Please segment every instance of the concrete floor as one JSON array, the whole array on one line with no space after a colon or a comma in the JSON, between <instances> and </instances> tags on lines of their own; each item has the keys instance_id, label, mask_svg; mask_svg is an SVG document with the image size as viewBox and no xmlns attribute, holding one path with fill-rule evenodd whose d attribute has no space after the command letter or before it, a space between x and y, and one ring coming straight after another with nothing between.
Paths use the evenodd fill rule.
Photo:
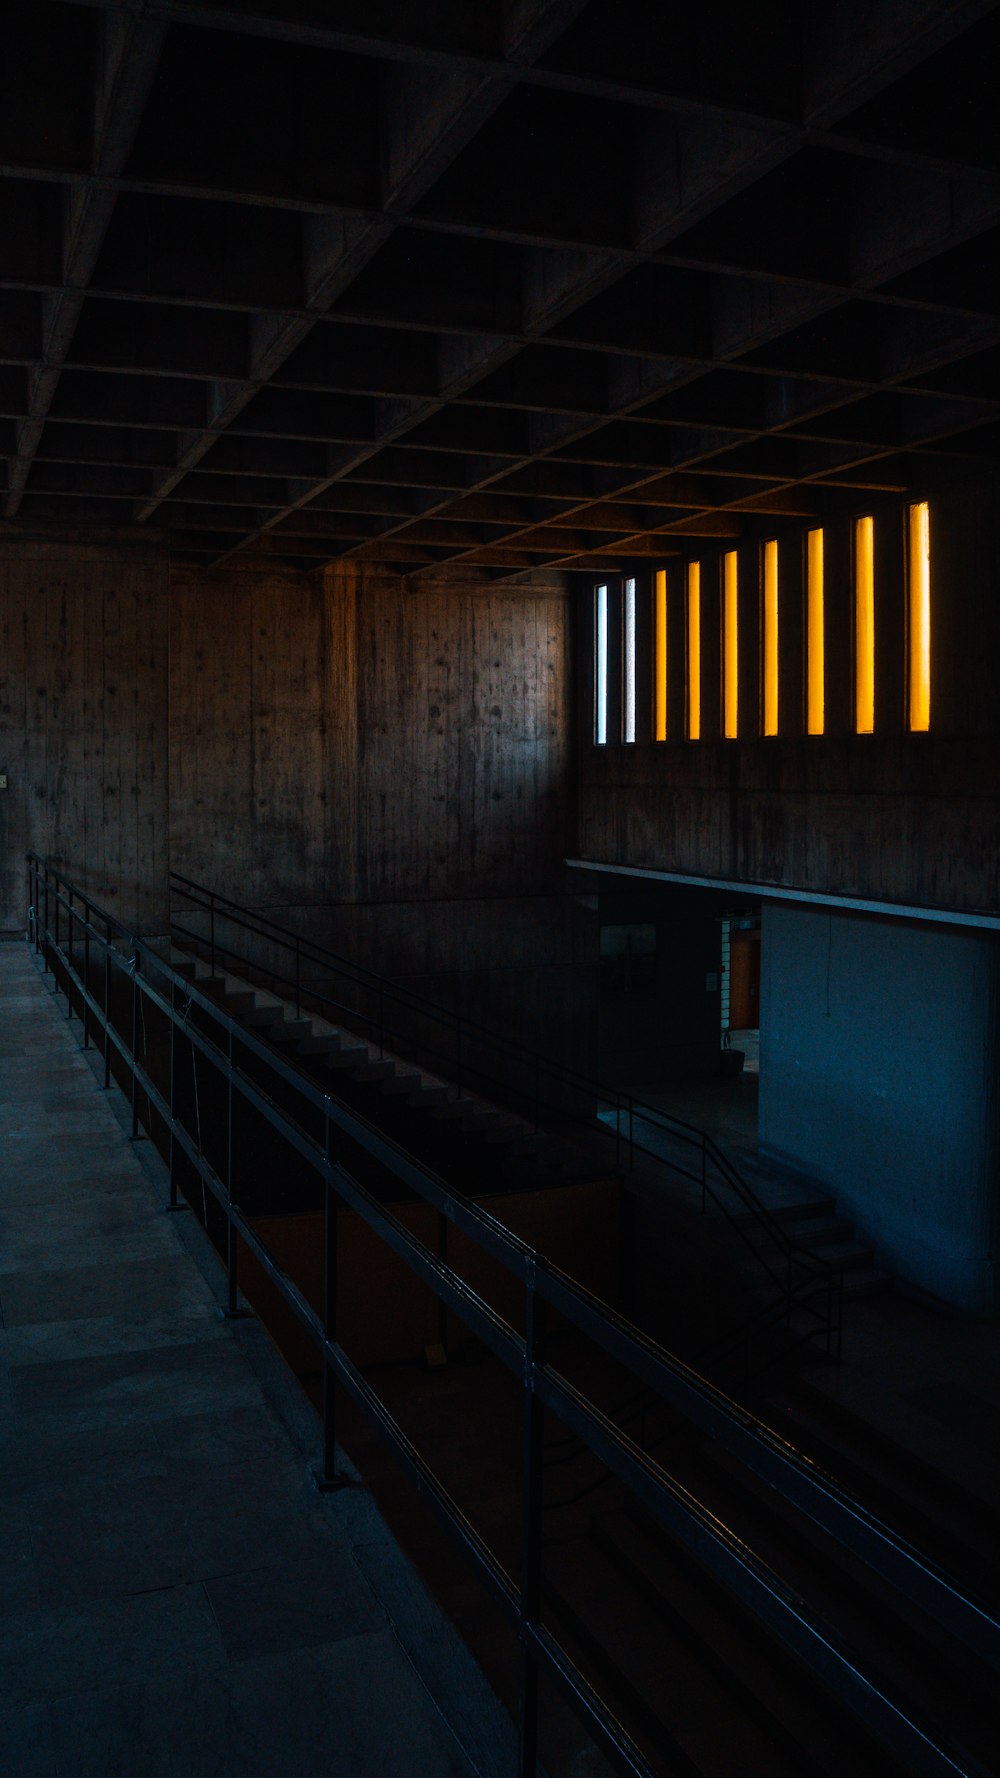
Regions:
<instances>
[{"instance_id":1,"label":"concrete floor","mask_svg":"<svg viewBox=\"0 0 1000 1778\"><path fill-rule=\"evenodd\" d=\"M0 1049L4 1087L0 1115L0 1772L20 1778L424 1778L500 1777L514 1767L510 1727L458 1638L426 1592L361 1486L321 1498L309 1479L317 1442L316 1419L257 1322L220 1320L221 1270L190 1215L164 1215L148 1144L130 1145L113 1111L119 1095L102 1093L78 1037L22 943L0 944Z\"/></svg>"}]
</instances>

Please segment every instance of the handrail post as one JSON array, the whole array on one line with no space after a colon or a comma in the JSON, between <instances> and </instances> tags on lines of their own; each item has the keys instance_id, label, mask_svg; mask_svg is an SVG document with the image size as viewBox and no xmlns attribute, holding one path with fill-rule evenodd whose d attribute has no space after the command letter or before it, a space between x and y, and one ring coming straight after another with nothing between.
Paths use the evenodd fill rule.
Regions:
<instances>
[{"instance_id":1,"label":"handrail post","mask_svg":"<svg viewBox=\"0 0 1000 1778\"><path fill-rule=\"evenodd\" d=\"M83 973L84 985L81 1011L83 1024L83 1047L85 1051L89 1046L90 1039L89 1032L89 1014L88 997L90 989L90 923L88 911L84 927L84 956Z\"/></svg>"},{"instance_id":2,"label":"handrail post","mask_svg":"<svg viewBox=\"0 0 1000 1778\"><path fill-rule=\"evenodd\" d=\"M325 1103L323 1154L324 1158L324 1268L323 1325L325 1342L337 1344L338 1254L338 1202L332 1181L330 1096L326 1095ZM338 1470L336 1437L337 1421L337 1381L335 1369L324 1349L323 1358L323 1442L321 1462L314 1471L315 1482L321 1492L333 1491L345 1485L348 1478Z\"/></svg>"},{"instance_id":3,"label":"handrail post","mask_svg":"<svg viewBox=\"0 0 1000 1778\"><path fill-rule=\"evenodd\" d=\"M72 885L69 886L67 915L68 929L67 936L68 958L66 986L67 1000L67 1020L72 1018L72 972L75 964L74 951L74 891Z\"/></svg>"},{"instance_id":4,"label":"handrail post","mask_svg":"<svg viewBox=\"0 0 1000 1778\"><path fill-rule=\"evenodd\" d=\"M48 956L49 946L50 918L49 895L49 869L47 861L44 867L44 902L45 906L44 919L43 966L43 973L48 972L49 968Z\"/></svg>"},{"instance_id":5,"label":"handrail post","mask_svg":"<svg viewBox=\"0 0 1000 1778\"><path fill-rule=\"evenodd\" d=\"M544 1406L537 1389L537 1372L545 1365L545 1304L535 1288L535 1275L545 1262L536 1254L528 1262L526 1285L522 1524L522 1568L519 1621L522 1650L519 1725L519 1778L537 1778L539 1678L538 1662L530 1637L538 1622L541 1593L544 1462Z\"/></svg>"},{"instance_id":6,"label":"handrail post","mask_svg":"<svg viewBox=\"0 0 1000 1778\"><path fill-rule=\"evenodd\" d=\"M110 1086L111 1060L111 1050L110 975L111 969L110 922L106 918L105 923L104 954L104 1077L103 1084L104 1090L108 1090Z\"/></svg>"},{"instance_id":7,"label":"handrail post","mask_svg":"<svg viewBox=\"0 0 1000 1778\"><path fill-rule=\"evenodd\" d=\"M35 885L36 880L34 860L29 854L26 858L26 870L25 874L27 935L33 943L36 955L38 950Z\"/></svg>"},{"instance_id":8,"label":"handrail post","mask_svg":"<svg viewBox=\"0 0 1000 1778\"><path fill-rule=\"evenodd\" d=\"M169 1200L167 1208L173 1212L181 1208L178 1198L176 1158L176 1143L173 1125L176 1117L176 1052L177 1048L176 999L176 985L171 981L170 996L169 1051L169 1070L168 1101L170 1117L170 1127L168 1133L168 1156Z\"/></svg>"},{"instance_id":9,"label":"handrail post","mask_svg":"<svg viewBox=\"0 0 1000 1778\"><path fill-rule=\"evenodd\" d=\"M130 1140L134 1141L138 1139L137 1057L138 977L138 957L133 951L133 957L131 973L132 981L131 1030L130 1057L131 1071L131 1129Z\"/></svg>"},{"instance_id":10,"label":"handrail post","mask_svg":"<svg viewBox=\"0 0 1000 1778\"><path fill-rule=\"evenodd\" d=\"M233 1184L233 1069L234 1061L233 1030L231 1025L228 1030L227 1063L225 1177L227 1196L226 1212L227 1216L226 1262L227 1270L227 1304L222 1311L223 1319L244 1319L244 1311L240 1308L238 1290L238 1242L232 1214L234 1205Z\"/></svg>"}]
</instances>

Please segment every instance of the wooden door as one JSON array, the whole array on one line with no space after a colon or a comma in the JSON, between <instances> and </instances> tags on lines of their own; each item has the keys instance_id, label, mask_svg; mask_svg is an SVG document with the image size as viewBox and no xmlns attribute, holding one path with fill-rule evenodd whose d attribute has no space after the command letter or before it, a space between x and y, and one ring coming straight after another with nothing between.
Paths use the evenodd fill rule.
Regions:
<instances>
[{"instance_id":1,"label":"wooden door","mask_svg":"<svg viewBox=\"0 0 1000 1778\"><path fill-rule=\"evenodd\" d=\"M760 930L737 930L730 934L730 1028L736 1030L759 1028L760 974Z\"/></svg>"}]
</instances>

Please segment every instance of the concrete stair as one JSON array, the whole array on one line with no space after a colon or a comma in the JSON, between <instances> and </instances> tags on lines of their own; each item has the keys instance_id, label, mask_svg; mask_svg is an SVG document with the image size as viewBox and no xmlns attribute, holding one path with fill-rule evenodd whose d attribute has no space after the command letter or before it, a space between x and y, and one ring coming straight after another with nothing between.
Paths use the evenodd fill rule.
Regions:
<instances>
[{"instance_id":1,"label":"concrete stair","mask_svg":"<svg viewBox=\"0 0 1000 1778\"><path fill-rule=\"evenodd\" d=\"M193 953L171 945L166 957L173 967L252 1030L310 1068L348 1076L360 1084L375 1087L383 1098L396 1101L435 1124L450 1125L463 1136L492 1150L526 1157L537 1152L542 1142L531 1123L475 1094L469 1093L362 1038L353 1030L333 1024L318 1015L301 1013L295 1006L244 977L214 970L209 962Z\"/></svg>"},{"instance_id":2,"label":"concrete stair","mask_svg":"<svg viewBox=\"0 0 1000 1778\"><path fill-rule=\"evenodd\" d=\"M754 1169L753 1190L800 1250L843 1271L845 1297L855 1298L890 1291L894 1284L893 1274L879 1264L875 1247L856 1233L854 1222L838 1211L835 1198L820 1194L806 1181L797 1190L784 1180L769 1189L769 1181L758 1166ZM747 1214L736 1218L738 1225L750 1228L754 1219Z\"/></svg>"}]
</instances>

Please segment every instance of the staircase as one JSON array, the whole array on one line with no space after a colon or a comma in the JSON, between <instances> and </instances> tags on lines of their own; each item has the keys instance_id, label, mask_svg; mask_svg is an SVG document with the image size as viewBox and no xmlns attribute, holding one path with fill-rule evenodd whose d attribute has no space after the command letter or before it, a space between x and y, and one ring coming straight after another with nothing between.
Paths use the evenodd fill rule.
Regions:
<instances>
[{"instance_id":1,"label":"staircase","mask_svg":"<svg viewBox=\"0 0 1000 1778\"><path fill-rule=\"evenodd\" d=\"M992 1454L979 1465L987 1484L968 1487L943 1448L956 1430L967 1451L995 1443L1000 1350L990 1328L963 1342L953 1322L928 1317L922 1345L914 1336L918 1307L899 1300L890 1333L879 1297L861 1303L870 1334L853 1349L854 1389L839 1374L786 1380L767 1397L758 1386L751 1411L738 1407L665 1352L658 1352L586 1291L510 1243L511 1273L528 1293L527 1365L518 1338L469 1299L468 1314L483 1347L474 1368L398 1366L414 1390L404 1438L391 1409L392 1379L380 1377L378 1416L354 1387L375 1442L390 1428L397 1460L435 1434L449 1452L460 1441L461 1517L445 1491L437 1503L469 1551L468 1525L490 1525L499 1560L515 1575L511 1552L525 1551L519 1460L527 1424L530 1493L543 1519L539 1647L573 1650L598 1689L620 1718L650 1751L649 1771L727 1778L727 1774L912 1774L914 1778L985 1778L998 1772L995 1702L1000 1622L981 1601L1000 1584L1000 1519ZM239 1052L240 1036L200 991L190 1029L180 974L169 980L171 1098L176 1035L191 1061L196 1143L202 1147L195 1051L208 1063L216 1100L233 1092L225 1051ZM242 978L220 974L191 955L187 977L238 1003L291 1046L335 1032L339 1054L346 1027L304 1030L301 1011ZM151 1009L168 1007L139 966L152 947L133 939L133 961L118 964L121 1012L131 1005L132 1051L147 1057L142 994ZM361 1091L378 1094L388 1076L356 1058L343 1072ZM456 1213L436 1180L424 1172L421 1193L440 1216ZM557 1778L604 1772L574 1748ZM634 1389L638 1379L655 1400L613 1408L612 1389ZM378 1142L357 1117L344 1125L362 1151L378 1154ZM72 961L45 929L42 954L72 975ZM822 1241L830 1236L829 1204L817 1197L808 1205ZM228 1216L229 1204L210 1163L198 1172ZM377 1231L385 1219L351 1187L362 1219ZM914 1449L914 1414L940 1431ZM321 1129L330 1112L320 1093L305 1096ZM302 1128L300 1137L326 1169L325 1149ZM505 1480L495 1462L497 1438L512 1461ZM256 1049L245 1043L237 1074L254 1069ZM367 1063L397 1060L363 1045ZM901 1523L913 1534L910 1545L886 1528ZM562 1667L560 1684L586 1683ZM795 1443L768 1427L783 1420Z\"/></svg>"},{"instance_id":2,"label":"staircase","mask_svg":"<svg viewBox=\"0 0 1000 1778\"><path fill-rule=\"evenodd\" d=\"M893 1289L894 1276L878 1263L873 1245L857 1235L853 1221L838 1212L836 1200L830 1196L817 1196L805 1189L800 1197L791 1201L773 1201L768 1204L772 1212L793 1237L797 1247L836 1268L843 1276L844 1297L856 1299L884 1293Z\"/></svg>"},{"instance_id":3,"label":"staircase","mask_svg":"<svg viewBox=\"0 0 1000 1778\"><path fill-rule=\"evenodd\" d=\"M219 970L191 950L171 945L164 955L174 969L260 1037L287 1055L300 1069L339 1098L359 1107L390 1135L405 1129L406 1147L443 1170L458 1166L484 1190L525 1189L608 1176L607 1159L590 1154L585 1147L537 1128L524 1117L460 1087L316 1013L297 1011L293 1003L252 982L252 969L241 975Z\"/></svg>"}]
</instances>

